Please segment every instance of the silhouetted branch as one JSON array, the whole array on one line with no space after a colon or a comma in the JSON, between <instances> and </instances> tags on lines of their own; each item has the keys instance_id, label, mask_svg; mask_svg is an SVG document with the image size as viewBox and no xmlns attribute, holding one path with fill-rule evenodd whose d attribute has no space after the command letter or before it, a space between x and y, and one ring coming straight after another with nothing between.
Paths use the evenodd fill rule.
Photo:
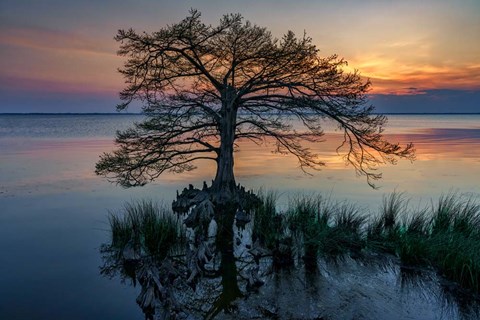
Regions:
<instances>
[{"instance_id":1,"label":"silhouetted branch","mask_svg":"<svg viewBox=\"0 0 480 320\"><path fill-rule=\"evenodd\" d=\"M274 38L268 30L245 21L239 14L225 15L216 27L202 23L200 13L194 9L184 20L151 33L137 33L132 29L119 31L115 39L121 43L118 53L128 59L121 71L128 86L119 94L122 102L118 108L126 108L133 100L141 100L148 119L134 129L119 133L116 143L121 148L112 154L105 154L97 165L97 173L109 176L125 186L144 184L167 170L179 172L195 168L190 163L196 159L218 159L216 181L234 186L232 147L237 139L248 139L257 143L269 138L275 139L275 152L291 153L297 157L301 168L317 169L324 164L314 152L303 146L302 142L322 142L324 120L333 121L344 134L344 141L336 151L344 155L345 161L353 166L358 174L366 176L369 185L382 176L374 170L382 163L396 163L398 158L414 159L413 145L402 146L386 141L382 134L387 119L380 115L373 115L374 108L368 104L366 95L372 83L362 80L357 70L349 74L344 71L347 62L336 55L321 57L311 38L305 35L298 37L290 30L280 39ZM294 121L301 122L303 131L295 129Z\"/></svg>"}]
</instances>

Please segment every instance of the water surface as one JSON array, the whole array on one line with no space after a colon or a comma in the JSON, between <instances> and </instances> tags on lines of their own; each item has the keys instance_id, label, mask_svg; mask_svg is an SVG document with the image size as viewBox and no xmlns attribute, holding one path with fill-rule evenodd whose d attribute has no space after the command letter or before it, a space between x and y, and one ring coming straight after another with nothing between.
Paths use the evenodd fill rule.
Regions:
<instances>
[{"instance_id":1,"label":"water surface","mask_svg":"<svg viewBox=\"0 0 480 320\"><path fill-rule=\"evenodd\" d=\"M212 180L215 168L210 162L198 162L199 170L181 175L166 174L156 182L143 188L124 189L94 175L94 166L100 154L113 149L113 137L117 129L125 129L143 117L138 115L0 115L0 250L2 257L0 268L0 319L142 319L142 315L135 302L138 289L99 276L101 259L98 249L109 237L106 223L108 210L118 210L127 199L150 198L171 203L177 190L191 183L199 187L203 180ZM294 157L274 155L268 147L245 143L240 143L240 149L235 155L235 170L238 182L252 189L264 188L278 190L284 202L293 194L301 192L313 193L318 192L327 193L336 199L348 199L373 212L377 210L383 195L395 190L406 192L414 206L428 205L432 199L452 190L480 198L480 115L391 115L386 134L391 141L414 142L417 149L416 162L401 161L395 166L382 166L383 179L378 182L379 190L369 188L364 177L357 177L351 166L346 168L342 157L335 152L339 137L333 125L326 125L326 142L314 147L327 165L320 171L307 176L299 169Z\"/></svg>"}]
</instances>

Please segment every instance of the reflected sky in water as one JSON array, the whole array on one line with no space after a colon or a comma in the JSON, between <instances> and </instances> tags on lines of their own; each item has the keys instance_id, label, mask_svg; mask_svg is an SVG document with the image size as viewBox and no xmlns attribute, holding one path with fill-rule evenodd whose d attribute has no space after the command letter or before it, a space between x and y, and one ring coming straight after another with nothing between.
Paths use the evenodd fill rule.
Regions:
<instances>
[{"instance_id":1,"label":"reflected sky in water","mask_svg":"<svg viewBox=\"0 0 480 320\"><path fill-rule=\"evenodd\" d=\"M2 257L0 268L0 309L4 319L17 318L41 319L52 318L83 319L87 318L142 319L134 298L139 293L137 289L101 277L98 271L101 261L98 251L100 245L108 239L106 212L121 208L123 202L131 199L150 198L170 203L178 190L190 183L200 187L202 180L212 180L215 169L212 163L198 162L198 170L180 175L166 174L156 182L143 188L123 189L94 175L94 165L101 153L112 150L115 130L128 128L134 121L142 120L139 115L0 115L0 250ZM341 200L347 199L375 212L380 204L383 194L396 190L406 192L414 206L428 205L442 194L453 190L480 198L480 115L391 115L386 133L390 141L414 142L417 150L416 162L400 161L397 166L382 166L383 179L378 182L379 190L369 188L364 177L357 177L351 167L345 167L344 161L335 151L340 137L334 126L326 125L326 141L316 147L320 156L327 164L321 171L306 175L298 167L295 157L272 154L271 148L242 142L235 156L235 171L238 182L251 189L265 188L277 190L281 196L280 203L285 203L289 196L303 192L311 193L318 192L331 194L333 198Z\"/></svg>"}]
</instances>

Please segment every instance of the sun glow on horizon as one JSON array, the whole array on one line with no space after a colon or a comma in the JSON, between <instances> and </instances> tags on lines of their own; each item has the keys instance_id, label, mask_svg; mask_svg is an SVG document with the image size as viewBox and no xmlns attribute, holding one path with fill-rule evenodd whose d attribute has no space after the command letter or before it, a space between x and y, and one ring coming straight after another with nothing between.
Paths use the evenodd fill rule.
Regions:
<instances>
[{"instance_id":1,"label":"sun glow on horizon","mask_svg":"<svg viewBox=\"0 0 480 320\"><path fill-rule=\"evenodd\" d=\"M358 70L363 77L370 79L372 85L371 94L391 94L395 95L422 94L423 90L436 89L480 90L480 65L475 63L462 64L461 62L453 62L449 65L418 64L399 61L400 60L390 57L368 56L358 57L349 61L349 65L345 69L346 72L352 72Z\"/></svg>"}]
</instances>

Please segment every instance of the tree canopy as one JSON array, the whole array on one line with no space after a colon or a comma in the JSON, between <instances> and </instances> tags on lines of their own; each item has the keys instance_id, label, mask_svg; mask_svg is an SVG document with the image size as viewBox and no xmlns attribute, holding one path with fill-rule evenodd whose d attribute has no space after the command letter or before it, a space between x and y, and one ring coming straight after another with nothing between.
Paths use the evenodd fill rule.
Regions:
<instances>
[{"instance_id":1,"label":"tree canopy","mask_svg":"<svg viewBox=\"0 0 480 320\"><path fill-rule=\"evenodd\" d=\"M119 55L128 58L121 71L126 81L126 88L119 94L122 101L117 108L122 110L135 100L141 101L147 118L132 129L117 133L116 143L119 148L112 153L102 155L96 167L97 174L104 175L126 187L146 184L166 171L181 172L195 169L194 161L204 159L216 161L217 171L214 183L215 189L235 186L233 149L237 140L248 139L258 144L273 141L276 152L294 154L302 169L318 169L324 164L312 150L305 146L305 142L322 142L324 120L328 119L336 123L343 134L343 141L338 150L360 175L365 175L370 185L382 175L375 170L379 163L395 163L398 158L414 159L413 145L402 146L387 141L382 134L387 118L373 113L374 107L368 104L366 95L371 85L369 81L363 79L357 71L350 73L344 71L347 62L336 55L321 57L311 38L305 34L299 37L289 30L281 39L275 38L268 30L244 20L240 14L225 14L217 27L202 23L200 11L191 10L190 15L180 22L151 33L137 33L132 29L119 31L115 39L120 43ZM293 122L301 123L301 131Z\"/></svg>"}]
</instances>

